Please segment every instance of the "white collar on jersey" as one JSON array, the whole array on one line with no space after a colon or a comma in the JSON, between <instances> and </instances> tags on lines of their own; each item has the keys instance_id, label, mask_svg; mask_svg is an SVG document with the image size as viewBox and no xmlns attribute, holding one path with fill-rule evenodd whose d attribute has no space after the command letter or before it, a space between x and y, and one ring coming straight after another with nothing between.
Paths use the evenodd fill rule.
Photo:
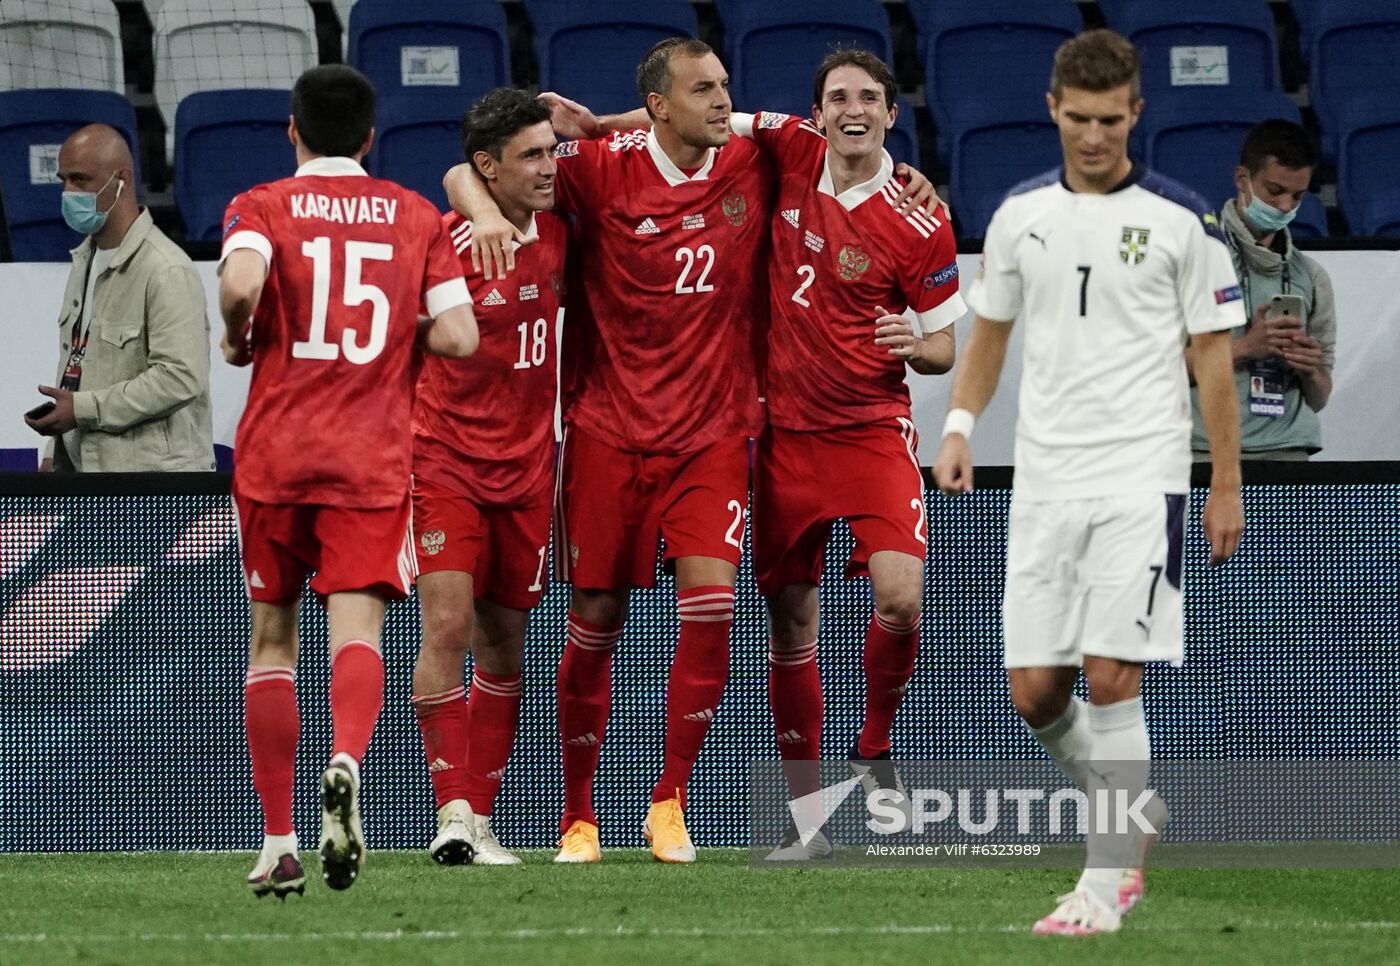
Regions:
<instances>
[{"instance_id":1,"label":"white collar on jersey","mask_svg":"<svg viewBox=\"0 0 1400 966\"><path fill-rule=\"evenodd\" d=\"M834 188L834 180L830 167L829 148L824 158L822 175L818 187L818 191L834 198L847 212L875 195L893 177L894 163L888 152L882 149L880 171L868 181L852 186L838 195Z\"/></svg>"},{"instance_id":2,"label":"white collar on jersey","mask_svg":"<svg viewBox=\"0 0 1400 966\"><path fill-rule=\"evenodd\" d=\"M716 148L708 148L705 162L693 176L687 177L662 149L656 137L653 129L648 129L646 136L647 149L659 171L671 187L692 181L707 180L716 156Z\"/></svg>"},{"instance_id":3,"label":"white collar on jersey","mask_svg":"<svg viewBox=\"0 0 1400 966\"><path fill-rule=\"evenodd\" d=\"M366 172L358 162L351 158L324 156L312 159L299 167L296 172L296 176L367 176Z\"/></svg>"},{"instance_id":4,"label":"white collar on jersey","mask_svg":"<svg viewBox=\"0 0 1400 966\"><path fill-rule=\"evenodd\" d=\"M528 227L524 234L524 238L526 242L538 239L539 235L536 213L532 213ZM522 241L512 239L513 251L518 251L523 245Z\"/></svg>"}]
</instances>

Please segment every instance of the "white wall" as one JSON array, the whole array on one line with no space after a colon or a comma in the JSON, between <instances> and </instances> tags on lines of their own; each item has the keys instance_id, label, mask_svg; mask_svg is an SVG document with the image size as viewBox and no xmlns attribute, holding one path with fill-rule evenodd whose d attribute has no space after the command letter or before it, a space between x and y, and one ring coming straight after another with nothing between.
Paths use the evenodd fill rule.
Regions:
<instances>
[{"instance_id":1,"label":"white wall","mask_svg":"<svg viewBox=\"0 0 1400 966\"><path fill-rule=\"evenodd\" d=\"M1395 385L1400 368L1400 251L1313 252L1331 275L1337 294L1339 332L1334 396L1322 416L1325 449L1319 458L1334 460L1400 460L1400 389ZM42 447L43 441L24 425L22 414L42 401L34 387L53 383L58 364L58 309L68 268L65 264L0 264L0 448ZM247 386L249 372L224 365L218 349L217 285L213 262L196 264L206 286L214 360L212 381L215 441L231 445ZM998 395L978 425L974 446L979 464L1010 464L1020 366L1020 337L1015 335ZM911 374L915 421L921 433L920 457L926 465L934 458L952 376L922 377ZM972 279L978 256L959 256L962 279ZM957 322L959 344L966 342L971 317Z\"/></svg>"}]
</instances>

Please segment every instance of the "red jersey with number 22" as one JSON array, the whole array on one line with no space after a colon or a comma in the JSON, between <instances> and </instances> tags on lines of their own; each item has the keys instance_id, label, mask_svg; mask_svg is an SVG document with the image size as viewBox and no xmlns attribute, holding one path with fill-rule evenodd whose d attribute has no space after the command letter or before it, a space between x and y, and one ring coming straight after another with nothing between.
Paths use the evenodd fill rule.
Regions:
<instances>
[{"instance_id":1,"label":"red jersey with number 22","mask_svg":"<svg viewBox=\"0 0 1400 966\"><path fill-rule=\"evenodd\" d=\"M414 420L414 478L441 486L485 506L529 505L552 489L555 452L554 420L557 379L556 329L562 296L568 228L561 216L549 211L537 213L526 235L537 237L536 243L517 249L515 269L504 280L485 281L471 263L472 223L453 212L443 218L473 295L480 338L478 351L465 361L427 356L420 378Z\"/></svg>"},{"instance_id":2,"label":"red jersey with number 22","mask_svg":"<svg viewBox=\"0 0 1400 966\"><path fill-rule=\"evenodd\" d=\"M766 317L762 264L771 194L768 167L753 142L734 138L726 146L708 151L699 170L684 173L662 152L653 132L637 130L602 138L557 144L559 206L577 216L578 261L564 339L563 377L568 421L616 449L657 455L693 453L719 440L755 433L758 421L754 348L756 325Z\"/></svg>"},{"instance_id":3,"label":"red jersey with number 22","mask_svg":"<svg viewBox=\"0 0 1400 966\"><path fill-rule=\"evenodd\" d=\"M955 238L950 226L919 208L902 215L892 205L902 186L886 153L876 177L836 195L827 162L827 140L811 120L783 114L765 113L730 116L736 132L752 137L773 158L778 170L779 190L772 222L772 253L769 266L772 311L766 388L770 421L777 427L798 430L827 430L910 416L910 398L905 379L906 362L874 342L878 306L896 315L911 307L919 320L915 335L940 330L967 312L959 293Z\"/></svg>"},{"instance_id":4,"label":"red jersey with number 22","mask_svg":"<svg viewBox=\"0 0 1400 966\"><path fill-rule=\"evenodd\" d=\"M470 301L459 263L437 211L425 198L392 182L369 178L351 158L320 158L303 165L293 177L254 188L236 197L227 208L223 257L242 247L262 253L269 270L253 320L253 367L248 399L236 436L235 475L239 492L258 502L371 508L399 506L409 493L411 467L411 409L421 356L416 344L420 303L434 316Z\"/></svg>"}]
</instances>

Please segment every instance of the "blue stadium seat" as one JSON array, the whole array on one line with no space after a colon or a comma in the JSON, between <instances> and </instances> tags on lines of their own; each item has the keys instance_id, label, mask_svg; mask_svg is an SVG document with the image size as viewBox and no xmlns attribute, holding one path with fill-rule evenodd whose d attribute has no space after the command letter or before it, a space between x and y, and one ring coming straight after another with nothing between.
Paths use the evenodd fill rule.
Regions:
<instances>
[{"instance_id":1,"label":"blue stadium seat","mask_svg":"<svg viewBox=\"0 0 1400 966\"><path fill-rule=\"evenodd\" d=\"M510 82L511 73L506 18L499 3L489 0L361 0L351 9L346 58L372 80L382 97L411 93L418 97L442 97L453 101L460 116L471 101L487 91Z\"/></svg>"},{"instance_id":2,"label":"blue stadium seat","mask_svg":"<svg viewBox=\"0 0 1400 966\"><path fill-rule=\"evenodd\" d=\"M435 100L422 100L412 94L381 100L375 145L367 161L367 169L375 176L396 182L423 195L444 212L448 206L442 183L443 176L449 167L462 161L464 157L460 126L462 107Z\"/></svg>"},{"instance_id":3,"label":"blue stadium seat","mask_svg":"<svg viewBox=\"0 0 1400 966\"><path fill-rule=\"evenodd\" d=\"M1290 227L1290 231L1294 238L1311 239L1327 238L1329 233L1326 210L1315 194L1309 193L1304 198Z\"/></svg>"},{"instance_id":4,"label":"blue stadium seat","mask_svg":"<svg viewBox=\"0 0 1400 966\"><path fill-rule=\"evenodd\" d=\"M925 66L926 98L938 128L940 158L951 163L952 146L967 123L958 119L963 115L979 119L991 116L1004 107L1011 117L1023 117L1028 109L1042 110L1056 48L1082 30L1082 17L1073 0L990 0L984 3L938 2L929 4Z\"/></svg>"},{"instance_id":5,"label":"blue stadium seat","mask_svg":"<svg viewBox=\"0 0 1400 966\"><path fill-rule=\"evenodd\" d=\"M896 101L898 112L895 126L888 132L885 147L896 163L907 163L916 168L920 166L919 142L915 109L902 97L898 97Z\"/></svg>"},{"instance_id":6,"label":"blue stadium seat","mask_svg":"<svg viewBox=\"0 0 1400 966\"><path fill-rule=\"evenodd\" d=\"M1310 68L1310 99L1321 123L1323 153L1326 160L1336 160L1339 147L1340 116L1346 105L1355 98L1365 98L1377 91L1391 92L1392 99L1400 88L1400 4L1390 0L1330 0L1317 5L1312 21L1309 58Z\"/></svg>"},{"instance_id":7,"label":"blue stadium seat","mask_svg":"<svg viewBox=\"0 0 1400 966\"><path fill-rule=\"evenodd\" d=\"M996 209L1010 189L1021 182L1059 166L1062 161L1058 131L1046 113L1036 108L1044 106L1035 104L1018 112L990 108L983 117L966 117L951 146L950 204L955 218L958 238L982 238Z\"/></svg>"},{"instance_id":8,"label":"blue stadium seat","mask_svg":"<svg viewBox=\"0 0 1400 966\"><path fill-rule=\"evenodd\" d=\"M541 88L558 92L583 103L600 114L624 112L643 105L636 84L636 69L644 54L659 41L680 35L695 36L699 29L695 11L686 0L595 0L586 4L569 0L522 0L525 11L534 28L536 57L539 64Z\"/></svg>"},{"instance_id":9,"label":"blue stadium seat","mask_svg":"<svg viewBox=\"0 0 1400 966\"><path fill-rule=\"evenodd\" d=\"M1353 233L1367 235L1400 234L1400 189L1395 172L1396 157L1400 157L1400 100L1389 94L1356 99L1348 103L1339 116L1338 197Z\"/></svg>"},{"instance_id":10,"label":"blue stadium seat","mask_svg":"<svg viewBox=\"0 0 1400 966\"><path fill-rule=\"evenodd\" d=\"M0 191L3 195L13 258L17 261L68 261L68 253L82 238L65 225L60 211L62 186L56 177L58 149L68 136L86 123L106 123L123 133L139 169L136 116L132 105L122 96L111 92L62 89L0 92ZM141 172L134 173L139 186Z\"/></svg>"},{"instance_id":11,"label":"blue stadium seat","mask_svg":"<svg viewBox=\"0 0 1400 966\"><path fill-rule=\"evenodd\" d=\"M1245 136L1256 123L1273 117L1300 122L1299 108L1282 93L1236 91L1232 88L1182 89L1149 105L1138 125L1143 133L1144 159L1153 169L1190 187L1214 205L1235 194L1233 177Z\"/></svg>"},{"instance_id":12,"label":"blue stadium seat","mask_svg":"<svg viewBox=\"0 0 1400 966\"><path fill-rule=\"evenodd\" d=\"M1263 90L1280 90L1279 63L1273 18L1264 0L1176 0L1168 5L1155 0L1101 0L1100 5L1109 26L1129 38L1141 51L1143 88L1149 99L1155 93L1192 85ZM1220 63L1185 48L1225 48L1225 56Z\"/></svg>"},{"instance_id":13,"label":"blue stadium seat","mask_svg":"<svg viewBox=\"0 0 1400 966\"><path fill-rule=\"evenodd\" d=\"M195 93L181 100L175 116L174 196L190 241L218 240L222 233L224 213L230 199L255 185L291 176L296 170L295 152L287 137L290 96L286 90L229 90Z\"/></svg>"},{"instance_id":14,"label":"blue stadium seat","mask_svg":"<svg viewBox=\"0 0 1400 966\"><path fill-rule=\"evenodd\" d=\"M813 80L818 63L836 48L863 48L890 64L892 49L888 16L878 0L815 0L741 4L736 0L715 4L726 27L726 52L735 102L742 109L760 109L810 115L813 99Z\"/></svg>"}]
</instances>

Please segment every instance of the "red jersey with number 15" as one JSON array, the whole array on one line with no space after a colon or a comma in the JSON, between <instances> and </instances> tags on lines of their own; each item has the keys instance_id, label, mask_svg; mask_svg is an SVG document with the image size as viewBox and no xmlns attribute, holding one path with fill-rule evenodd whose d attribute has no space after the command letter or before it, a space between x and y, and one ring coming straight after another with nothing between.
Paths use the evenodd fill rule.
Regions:
<instances>
[{"instance_id":1,"label":"red jersey with number 15","mask_svg":"<svg viewBox=\"0 0 1400 966\"><path fill-rule=\"evenodd\" d=\"M568 226L558 214L539 211L526 234L538 240L516 251L515 269L503 280L485 281L471 264L472 223L452 212L442 222L452 239L474 300L480 340L478 351L465 361L427 356L420 377L414 419L414 477L468 497L479 505L506 506L531 504L552 489L555 452L554 420L557 379L556 330L563 288Z\"/></svg>"},{"instance_id":2,"label":"red jersey with number 15","mask_svg":"<svg viewBox=\"0 0 1400 966\"><path fill-rule=\"evenodd\" d=\"M709 150L700 169L681 171L661 149L653 132L636 130L606 138L557 144L559 206L577 217L577 258L564 340L563 377L568 421L617 449L657 455L692 453L721 439L754 434L759 424L754 334L767 314L762 268L771 190L768 165L752 142L734 138L724 147Z\"/></svg>"},{"instance_id":3,"label":"red jersey with number 15","mask_svg":"<svg viewBox=\"0 0 1400 966\"><path fill-rule=\"evenodd\" d=\"M772 157L778 170L779 188L772 224L772 253L769 270L772 309L766 386L769 417L774 426L797 430L827 430L910 416L910 398L905 379L906 362L874 342L878 306L895 315L912 308L924 335L948 326L967 311L959 292L956 243L951 227L919 208L900 215L893 203L902 187L887 153L875 178L836 194L827 161L827 140L811 120L783 114L730 115L735 132L752 138Z\"/></svg>"},{"instance_id":4,"label":"red jersey with number 15","mask_svg":"<svg viewBox=\"0 0 1400 966\"><path fill-rule=\"evenodd\" d=\"M411 410L421 356L416 344L420 304L434 316L471 301L458 261L438 212L425 198L396 184L368 177L352 158L328 157L307 162L293 177L257 187L237 196L227 208L223 257L242 247L261 253L269 269L253 319L253 367L248 399L236 434L235 475L239 491L257 502L371 508L399 506L409 492L412 454Z\"/></svg>"}]
</instances>

